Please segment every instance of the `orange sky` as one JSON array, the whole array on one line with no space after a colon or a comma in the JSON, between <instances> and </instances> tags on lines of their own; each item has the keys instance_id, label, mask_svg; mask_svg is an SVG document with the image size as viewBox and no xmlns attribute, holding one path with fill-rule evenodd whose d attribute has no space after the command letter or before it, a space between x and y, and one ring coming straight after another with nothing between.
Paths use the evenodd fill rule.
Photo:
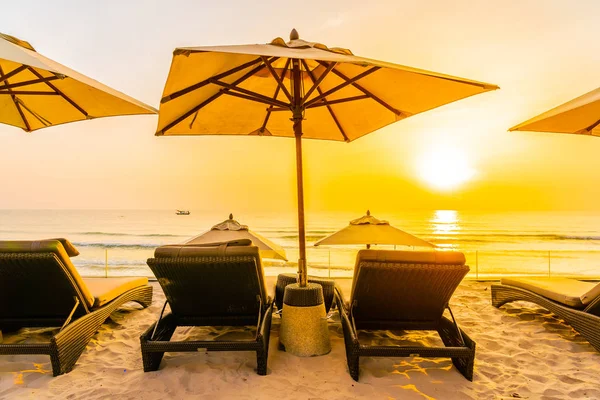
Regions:
<instances>
[{"instance_id":1,"label":"orange sky","mask_svg":"<svg viewBox=\"0 0 600 400\"><path fill-rule=\"evenodd\" d=\"M4 6L2 31L28 41L41 53L158 108L174 47L224 44L265 43L277 36L287 37L294 26L304 39L351 49L355 54L497 84L501 90L472 97L410 118L350 143L304 141L306 204L308 211L338 210L363 212L367 207L382 212L406 209L529 209L600 210L600 139L538 133L506 132L509 127L600 86L599 3L595 1L510 0L496 3L496 8L484 1L380 1L375 5L352 1L304 1L296 7L279 2L209 2L196 1L153 1L55 2L48 8L43 1L23 1ZM296 206L294 141L283 138L232 137L155 137L156 116L106 118L59 126L27 134L13 127L0 125L0 168L3 172L0 208L179 208L214 211L221 214L234 210L247 212L292 211ZM453 162L435 162L445 151L459 155L471 179L448 188L438 188L424 179L424 165L452 174Z\"/></svg>"}]
</instances>

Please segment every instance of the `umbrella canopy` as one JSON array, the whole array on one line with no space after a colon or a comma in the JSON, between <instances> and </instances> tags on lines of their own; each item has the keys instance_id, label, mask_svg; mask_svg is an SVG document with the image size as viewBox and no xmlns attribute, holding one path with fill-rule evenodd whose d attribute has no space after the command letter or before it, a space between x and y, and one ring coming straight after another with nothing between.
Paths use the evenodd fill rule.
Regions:
<instances>
[{"instance_id":1,"label":"umbrella canopy","mask_svg":"<svg viewBox=\"0 0 600 400\"><path fill-rule=\"evenodd\" d=\"M262 258L277 259L287 261L284 249L278 245L258 234L249 230L248 226L244 225L233 219L233 215L231 213L228 219L214 226L208 231L189 240L186 244L203 244L221 242L242 239L250 239L254 245L258 247Z\"/></svg>"},{"instance_id":2,"label":"umbrella canopy","mask_svg":"<svg viewBox=\"0 0 600 400\"><path fill-rule=\"evenodd\" d=\"M368 247L372 244L399 245L435 248L435 245L403 231L390 225L388 221L379 220L370 215L370 211L367 210L367 214L360 218L350 221L348 226L316 242L313 246L326 245L351 245L364 244Z\"/></svg>"},{"instance_id":3,"label":"umbrella canopy","mask_svg":"<svg viewBox=\"0 0 600 400\"><path fill-rule=\"evenodd\" d=\"M29 43L5 34L0 34L0 122L21 128L26 131L32 131L42 128L70 122L109 116L157 113L155 109L37 53Z\"/></svg>"},{"instance_id":4,"label":"umbrella canopy","mask_svg":"<svg viewBox=\"0 0 600 400\"><path fill-rule=\"evenodd\" d=\"M559 106L511 128L510 131L527 131L564 133L596 136L600 136L600 87L592 91Z\"/></svg>"},{"instance_id":5,"label":"umbrella canopy","mask_svg":"<svg viewBox=\"0 0 600 400\"><path fill-rule=\"evenodd\" d=\"M294 29L287 44L282 38L275 38L270 44L205 47L176 48L161 102L156 135L198 135L211 134L295 137L296 147L299 241L299 284L306 286L306 263L301 138L336 140L349 142L394 122L457 100L499 88L494 85L356 56L349 50L301 40Z\"/></svg>"}]
</instances>

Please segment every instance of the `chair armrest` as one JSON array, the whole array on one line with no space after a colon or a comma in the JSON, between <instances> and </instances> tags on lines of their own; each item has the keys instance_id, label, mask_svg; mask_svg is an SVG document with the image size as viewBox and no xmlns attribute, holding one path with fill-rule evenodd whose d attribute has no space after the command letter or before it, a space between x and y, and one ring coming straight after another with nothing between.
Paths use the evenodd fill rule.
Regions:
<instances>
[{"instance_id":1,"label":"chair armrest","mask_svg":"<svg viewBox=\"0 0 600 400\"><path fill-rule=\"evenodd\" d=\"M600 296L598 296L598 297L588 304L584 310L583 311L590 314L598 316L600 316Z\"/></svg>"},{"instance_id":2,"label":"chair armrest","mask_svg":"<svg viewBox=\"0 0 600 400\"><path fill-rule=\"evenodd\" d=\"M259 325L257 328L257 337L268 337L270 333L271 321L273 310L273 306L274 302L270 301L268 305L265 312L262 316L261 320L259 321Z\"/></svg>"},{"instance_id":3,"label":"chair armrest","mask_svg":"<svg viewBox=\"0 0 600 400\"><path fill-rule=\"evenodd\" d=\"M349 312L349 303L344 294L343 291L342 287L336 283L334 288L335 292L335 296L336 304L341 311L342 307L346 312Z\"/></svg>"}]
</instances>

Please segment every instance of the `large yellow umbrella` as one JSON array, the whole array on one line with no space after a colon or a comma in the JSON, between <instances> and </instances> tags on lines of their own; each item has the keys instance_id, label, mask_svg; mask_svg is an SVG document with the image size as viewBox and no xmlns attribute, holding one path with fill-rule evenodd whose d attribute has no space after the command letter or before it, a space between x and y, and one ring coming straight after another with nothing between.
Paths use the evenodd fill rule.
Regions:
<instances>
[{"instance_id":1,"label":"large yellow umbrella","mask_svg":"<svg viewBox=\"0 0 600 400\"><path fill-rule=\"evenodd\" d=\"M155 109L37 53L29 43L10 36L0 33L0 122L30 131L63 123L109 116L141 114L156 114Z\"/></svg>"},{"instance_id":2,"label":"large yellow umbrella","mask_svg":"<svg viewBox=\"0 0 600 400\"><path fill-rule=\"evenodd\" d=\"M296 145L299 241L299 286L306 286L306 264L301 138L335 140L349 142L394 122L457 100L499 88L494 85L356 56L349 50L301 40L294 29L287 43L278 37L269 44L179 48L175 50L159 111L158 136L215 134L222 135L249 135L294 137Z\"/></svg>"},{"instance_id":3,"label":"large yellow umbrella","mask_svg":"<svg viewBox=\"0 0 600 400\"><path fill-rule=\"evenodd\" d=\"M367 209L367 214L360 218L350 221L349 225L342 229L316 242L313 246L326 245L366 245L368 249L373 244L398 245L417 247L435 248L435 245L390 225L388 221L380 220L372 216Z\"/></svg>"},{"instance_id":4,"label":"large yellow umbrella","mask_svg":"<svg viewBox=\"0 0 600 400\"><path fill-rule=\"evenodd\" d=\"M600 136L600 87L592 91L552 109L529 120L511 128L510 131L525 131L550 132Z\"/></svg>"},{"instance_id":5,"label":"large yellow umbrella","mask_svg":"<svg viewBox=\"0 0 600 400\"><path fill-rule=\"evenodd\" d=\"M186 244L202 244L222 242L241 239L250 239L254 245L258 247L262 258L277 259L287 261L285 250L280 246L274 243L268 239L252 231L246 226L233 219L233 215L229 214L229 219L215 225L209 230L189 240Z\"/></svg>"}]
</instances>

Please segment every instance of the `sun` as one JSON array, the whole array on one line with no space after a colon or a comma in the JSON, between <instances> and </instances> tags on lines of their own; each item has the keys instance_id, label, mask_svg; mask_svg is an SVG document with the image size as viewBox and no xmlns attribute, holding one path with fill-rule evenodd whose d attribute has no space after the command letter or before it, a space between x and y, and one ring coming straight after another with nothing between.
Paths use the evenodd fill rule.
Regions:
<instances>
[{"instance_id":1,"label":"sun","mask_svg":"<svg viewBox=\"0 0 600 400\"><path fill-rule=\"evenodd\" d=\"M418 161L418 171L420 178L433 187L440 190L448 190L456 188L472 179L476 172L471 165L465 151L459 148L450 146L434 148L422 154Z\"/></svg>"}]
</instances>

